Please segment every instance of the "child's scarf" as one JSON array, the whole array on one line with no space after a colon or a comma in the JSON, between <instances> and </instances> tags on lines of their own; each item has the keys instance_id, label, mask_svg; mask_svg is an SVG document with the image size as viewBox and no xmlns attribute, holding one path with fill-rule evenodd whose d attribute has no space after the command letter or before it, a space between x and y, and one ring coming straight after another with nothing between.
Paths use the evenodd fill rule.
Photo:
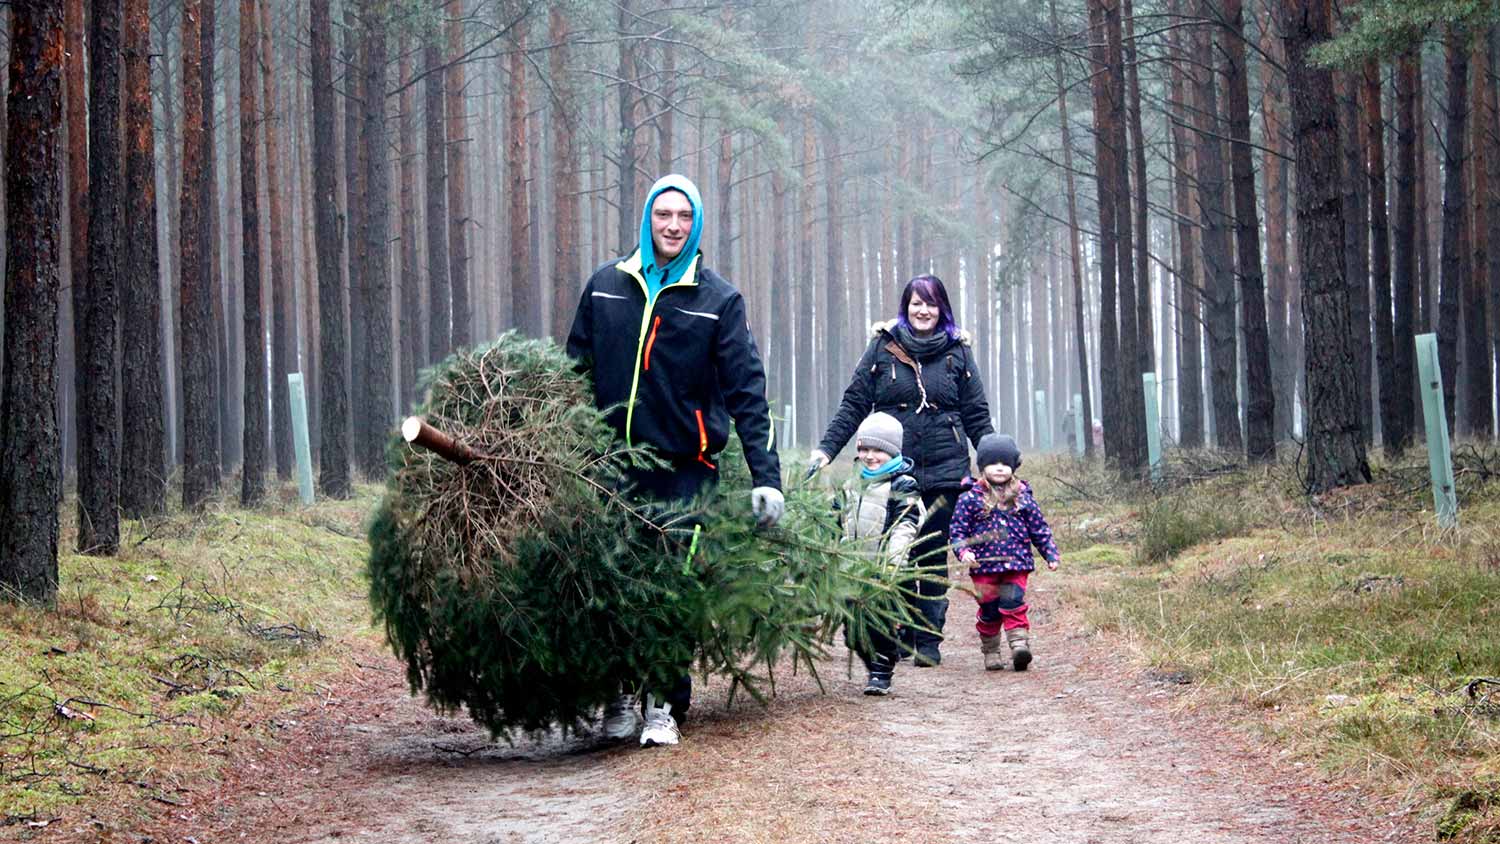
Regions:
<instances>
[{"instance_id":1,"label":"child's scarf","mask_svg":"<svg viewBox=\"0 0 1500 844\"><path fill-rule=\"evenodd\" d=\"M909 461L897 454L884 464L873 470L866 466L861 467L860 473L862 479L868 481L883 480L900 473Z\"/></svg>"},{"instance_id":2,"label":"child's scarf","mask_svg":"<svg viewBox=\"0 0 1500 844\"><path fill-rule=\"evenodd\" d=\"M1022 488L1020 479L1013 474L1007 483L998 487L993 486L989 481L981 476L977 481L977 485L981 491L985 505L992 510L1011 510L1016 506Z\"/></svg>"}]
</instances>

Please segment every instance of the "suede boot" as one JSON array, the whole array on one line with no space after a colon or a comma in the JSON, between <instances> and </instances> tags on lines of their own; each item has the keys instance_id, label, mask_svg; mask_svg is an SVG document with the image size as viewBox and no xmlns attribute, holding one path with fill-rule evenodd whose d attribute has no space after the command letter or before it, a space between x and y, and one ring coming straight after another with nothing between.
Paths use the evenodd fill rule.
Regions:
<instances>
[{"instance_id":1,"label":"suede boot","mask_svg":"<svg viewBox=\"0 0 1500 844\"><path fill-rule=\"evenodd\" d=\"M1003 670L1005 664L1004 657L1001 652L1001 639L1000 635L990 636L981 635L980 640L985 670L990 671Z\"/></svg>"},{"instance_id":2,"label":"suede boot","mask_svg":"<svg viewBox=\"0 0 1500 844\"><path fill-rule=\"evenodd\" d=\"M1032 655L1030 651L1028 642L1029 628L1014 628L1005 631L1006 638L1010 648L1014 670L1019 671L1025 671L1032 660Z\"/></svg>"}]
</instances>

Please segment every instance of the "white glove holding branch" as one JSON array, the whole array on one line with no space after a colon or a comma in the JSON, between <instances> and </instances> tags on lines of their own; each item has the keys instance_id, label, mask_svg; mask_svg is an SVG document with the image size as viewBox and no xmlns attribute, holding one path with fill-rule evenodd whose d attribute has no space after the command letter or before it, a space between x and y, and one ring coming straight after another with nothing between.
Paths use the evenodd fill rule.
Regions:
<instances>
[{"instance_id":1,"label":"white glove holding branch","mask_svg":"<svg viewBox=\"0 0 1500 844\"><path fill-rule=\"evenodd\" d=\"M758 526L767 527L775 525L783 515L784 509L784 498L782 492L774 487L764 486L752 489L752 510Z\"/></svg>"}]
</instances>

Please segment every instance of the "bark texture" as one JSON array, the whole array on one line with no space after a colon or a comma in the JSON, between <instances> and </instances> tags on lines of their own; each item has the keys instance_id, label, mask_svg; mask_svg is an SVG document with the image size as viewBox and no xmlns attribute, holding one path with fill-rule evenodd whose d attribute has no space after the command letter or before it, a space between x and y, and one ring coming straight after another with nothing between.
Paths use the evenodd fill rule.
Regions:
<instances>
[{"instance_id":1,"label":"bark texture","mask_svg":"<svg viewBox=\"0 0 1500 844\"><path fill-rule=\"evenodd\" d=\"M1315 494L1339 486L1369 482L1370 474L1361 428L1356 387L1357 368L1344 263L1340 147L1332 72L1309 63L1308 50L1330 36L1329 10L1324 0L1282 0L1282 21L1286 51L1296 167L1299 179L1297 196L1298 244L1303 272L1302 299L1306 323L1308 412L1306 487Z\"/></svg>"},{"instance_id":2,"label":"bark texture","mask_svg":"<svg viewBox=\"0 0 1500 844\"><path fill-rule=\"evenodd\" d=\"M132 199L132 212L125 221L122 298L122 319L129 330L123 333L121 381L123 410L120 507L126 518L140 518L165 513L167 476L162 340L160 327L162 303L158 245L155 157L150 83L149 0L124 0L125 119L125 189Z\"/></svg>"},{"instance_id":3,"label":"bark texture","mask_svg":"<svg viewBox=\"0 0 1500 844\"><path fill-rule=\"evenodd\" d=\"M60 432L57 417L58 306L60 285L62 190L59 155L62 107L64 9L60 0L15 0L11 6L11 37L8 68L5 187L6 223L4 377L0 384L0 593L47 604L54 602L58 583L59 506L61 498Z\"/></svg>"}]
</instances>

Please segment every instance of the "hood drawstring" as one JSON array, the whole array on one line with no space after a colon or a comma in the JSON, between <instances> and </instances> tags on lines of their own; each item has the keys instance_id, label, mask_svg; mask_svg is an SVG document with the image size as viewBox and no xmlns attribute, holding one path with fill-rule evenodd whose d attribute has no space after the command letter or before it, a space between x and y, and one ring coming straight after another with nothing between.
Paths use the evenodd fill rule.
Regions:
<instances>
[{"instance_id":1,"label":"hood drawstring","mask_svg":"<svg viewBox=\"0 0 1500 844\"><path fill-rule=\"evenodd\" d=\"M935 406L929 404L924 382L923 375L922 364L913 357L912 362L916 375L916 381L920 397L920 402L918 407L915 412L919 414L923 410L930 407L936 410Z\"/></svg>"}]
</instances>

